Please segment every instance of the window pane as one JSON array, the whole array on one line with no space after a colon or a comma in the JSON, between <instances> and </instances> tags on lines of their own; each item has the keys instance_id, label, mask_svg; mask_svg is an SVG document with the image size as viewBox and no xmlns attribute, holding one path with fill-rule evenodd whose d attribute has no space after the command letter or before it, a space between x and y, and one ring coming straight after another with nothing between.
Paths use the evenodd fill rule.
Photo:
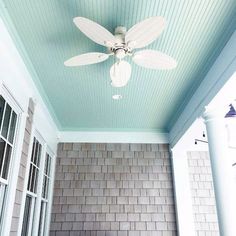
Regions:
<instances>
[{"instance_id":1,"label":"window pane","mask_svg":"<svg viewBox=\"0 0 236 236\"><path fill-rule=\"evenodd\" d=\"M42 193L42 197L45 198L45 175L43 179Z\"/></svg>"},{"instance_id":2,"label":"window pane","mask_svg":"<svg viewBox=\"0 0 236 236\"><path fill-rule=\"evenodd\" d=\"M49 184L49 180L50 179L46 178L46 182L45 193L45 199L48 199L48 192Z\"/></svg>"},{"instance_id":3,"label":"window pane","mask_svg":"<svg viewBox=\"0 0 236 236\"><path fill-rule=\"evenodd\" d=\"M33 192L31 193L36 193L37 189L38 174L39 170L38 171L39 165L39 161L41 153L41 144L36 140L38 139L34 138L31 157L30 171L28 179L28 191Z\"/></svg>"},{"instance_id":4,"label":"window pane","mask_svg":"<svg viewBox=\"0 0 236 236\"><path fill-rule=\"evenodd\" d=\"M31 157L31 162L33 162L35 153L35 150L36 140L34 137L32 150Z\"/></svg>"},{"instance_id":5,"label":"window pane","mask_svg":"<svg viewBox=\"0 0 236 236\"><path fill-rule=\"evenodd\" d=\"M13 110L12 115L10 127L9 135L8 139L10 143L13 143L14 135L15 131L16 123L17 116L15 112Z\"/></svg>"},{"instance_id":6,"label":"window pane","mask_svg":"<svg viewBox=\"0 0 236 236\"><path fill-rule=\"evenodd\" d=\"M33 166L31 164L30 166L30 170L28 180L27 190L30 191L31 190L32 176L32 170Z\"/></svg>"},{"instance_id":7,"label":"window pane","mask_svg":"<svg viewBox=\"0 0 236 236\"><path fill-rule=\"evenodd\" d=\"M32 162L35 164L36 164L37 155L38 151L38 143L36 139L35 140L35 144L34 142L35 146L35 150L34 150Z\"/></svg>"},{"instance_id":8,"label":"window pane","mask_svg":"<svg viewBox=\"0 0 236 236\"><path fill-rule=\"evenodd\" d=\"M3 114L5 103L5 101L1 95L0 98L0 128L2 123Z\"/></svg>"},{"instance_id":9,"label":"window pane","mask_svg":"<svg viewBox=\"0 0 236 236\"><path fill-rule=\"evenodd\" d=\"M3 167L2 178L7 179L9 167L11 158L11 154L12 148L8 143L7 148L5 155L4 163Z\"/></svg>"},{"instance_id":10,"label":"window pane","mask_svg":"<svg viewBox=\"0 0 236 236\"><path fill-rule=\"evenodd\" d=\"M0 174L2 171L1 172L3 165L3 161L5 146L6 144L4 140L0 138Z\"/></svg>"},{"instance_id":11,"label":"window pane","mask_svg":"<svg viewBox=\"0 0 236 236\"><path fill-rule=\"evenodd\" d=\"M36 175L36 167L32 165L32 173L31 180L30 191L33 192L34 192L34 188Z\"/></svg>"},{"instance_id":12,"label":"window pane","mask_svg":"<svg viewBox=\"0 0 236 236\"><path fill-rule=\"evenodd\" d=\"M34 187L33 191L35 194L37 190L38 178L38 174L39 170L35 167L35 176Z\"/></svg>"},{"instance_id":13,"label":"window pane","mask_svg":"<svg viewBox=\"0 0 236 236\"><path fill-rule=\"evenodd\" d=\"M30 177L31 179L30 183L29 181L28 184L29 188L28 190L33 193L36 193L37 188L38 174L38 170L35 166L31 165L32 171L30 173L29 179Z\"/></svg>"},{"instance_id":14,"label":"window pane","mask_svg":"<svg viewBox=\"0 0 236 236\"><path fill-rule=\"evenodd\" d=\"M46 190L47 182L47 178L48 177L44 176L43 184L42 195L43 198L46 198Z\"/></svg>"},{"instance_id":15,"label":"window pane","mask_svg":"<svg viewBox=\"0 0 236 236\"><path fill-rule=\"evenodd\" d=\"M46 154L45 164L44 169L44 173L47 174L48 168L48 154Z\"/></svg>"},{"instance_id":16,"label":"window pane","mask_svg":"<svg viewBox=\"0 0 236 236\"><path fill-rule=\"evenodd\" d=\"M44 235L44 230L45 216L45 212L47 204L46 202L42 201L41 202L40 216L39 227L38 236Z\"/></svg>"},{"instance_id":17,"label":"window pane","mask_svg":"<svg viewBox=\"0 0 236 236\"><path fill-rule=\"evenodd\" d=\"M38 147L37 160L36 164L39 168L40 159L41 155L41 144L38 143L39 149Z\"/></svg>"},{"instance_id":18,"label":"window pane","mask_svg":"<svg viewBox=\"0 0 236 236\"><path fill-rule=\"evenodd\" d=\"M0 183L0 227L1 225L2 217L4 206L5 192L6 187L5 185Z\"/></svg>"},{"instance_id":19,"label":"window pane","mask_svg":"<svg viewBox=\"0 0 236 236\"><path fill-rule=\"evenodd\" d=\"M50 178L51 166L51 157L49 155L48 164L48 170L47 174Z\"/></svg>"},{"instance_id":20,"label":"window pane","mask_svg":"<svg viewBox=\"0 0 236 236\"><path fill-rule=\"evenodd\" d=\"M5 138L7 138L7 135L9 126L11 111L11 107L7 104L5 112L3 124L2 131L2 136Z\"/></svg>"},{"instance_id":21,"label":"window pane","mask_svg":"<svg viewBox=\"0 0 236 236\"><path fill-rule=\"evenodd\" d=\"M31 197L27 195L26 198L24 213L23 223L22 228L21 236L27 236L28 234L29 225L30 219L30 211L31 209L32 199Z\"/></svg>"},{"instance_id":22,"label":"window pane","mask_svg":"<svg viewBox=\"0 0 236 236\"><path fill-rule=\"evenodd\" d=\"M45 166L44 173L49 176L50 174L50 165L51 157L47 154L46 153L46 157Z\"/></svg>"}]
</instances>

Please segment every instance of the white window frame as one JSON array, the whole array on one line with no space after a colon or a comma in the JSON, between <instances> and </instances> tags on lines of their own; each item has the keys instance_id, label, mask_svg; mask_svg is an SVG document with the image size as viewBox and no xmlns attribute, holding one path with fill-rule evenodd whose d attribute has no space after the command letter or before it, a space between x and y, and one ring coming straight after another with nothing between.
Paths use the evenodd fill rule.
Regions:
<instances>
[{"instance_id":1,"label":"white window frame","mask_svg":"<svg viewBox=\"0 0 236 236\"><path fill-rule=\"evenodd\" d=\"M37 130L34 128L32 131L29 151L28 155L27 172L25 180L24 190L23 199L21 210L21 215L20 215L18 235L21 235L22 228L24 216L25 204L26 197L27 195L31 197L32 197L32 203L30 217L29 223L28 234L30 236L35 233L35 226L37 222L37 217L39 209L39 197L40 199L39 191L41 184L42 167L44 166L45 154L44 156L45 150L45 141ZM37 180L37 184L36 193L33 193L27 190L28 181L31 163L31 155L32 153L34 137L41 145L41 152L39 164L39 170Z\"/></svg>"},{"instance_id":2,"label":"white window frame","mask_svg":"<svg viewBox=\"0 0 236 236\"><path fill-rule=\"evenodd\" d=\"M9 167L8 176L8 181L5 183L8 183L7 190L5 196L4 204L7 211L3 211L2 222L2 226L0 230L0 235L9 235L10 232L11 222L12 217L15 198L16 189L17 185L18 175L20 164L21 155L23 142L24 138L24 134L27 116L28 115L22 108L14 98L9 90L1 80L0 82L0 94L14 111L17 116L14 138L12 149L11 160Z\"/></svg>"},{"instance_id":3,"label":"white window frame","mask_svg":"<svg viewBox=\"0 0 236 236\"><path fill-rule=\"evenodd\" d=\"M26 170L26 174L25 178L26 180L24 184L23 201L21 206L21 210L19 224L18 232L17 236L21 236L23 221L26 195L32 196L34 200L34 212L31 212L30 217L30 227L27 235L34 236L38 236L38 230L40 218L41 204L43 200L42 195L42 191L44 172L45 161L47 152L51 158L51 177L48 189L48 198L47 202L44 226L45 232L42 236L47 236L49 232L50 220L50 216L52 201L54 176L55 172L55 155L47 145L43 138L40 134L38 130L36 130L34 122L33 121L29 150L28 157L28 161ZM33 145L34 138L36 138L42 146L41 153L41 158L39 166L38 181L37 187L36 194L28 191L27 189L29 174L30 170L31 156Z\"/></svg>"},{"instance_id":4,"label":"white window frame","mask_svg":"<svg viewBox=\"0 0 236 236\"><path fill-rule=\"evenodd\" d=\"M51 215L51 211L53 199L54 183L55 176L56 162L56 156L53 152L48 146L47 148L47 152L51 157L51 171L50 169L51 175L51 181L49 181L48 192L48 202L45 216L44 229L45 236L48 236L49 234L50 227Z\"/></svg>"},{"instance_id":5,"label":"white window frame","mask_svg":"<svg viewBox=\"0 0 236 236\"><path fill-rule=\"evenodd\" d=\"M32 121L31 133L29 146L28 151L27 160L26 171L24 185L22 197L21 210L20 209L19 225L18 229L17 236L20 236L21 234L23 222L24 212L26 199L27 189L29 174L30 166L31 156L33 145L33 141L35 136L34 133L35 133L34 118Z\"/></svg>"},{"instance_id":6,"label":"white window frame","mask_svg":"<svg viewBox=\"0 0 236 236\"><path fill-rule=\"evenodd\" d=\"M46 160L46 155L49 155L51 160L50 163L50 172L49 177L47 174L46 176L48 177L48 181L47 198L44 198L41 193L41 203L42 205L42 201L45 204L43 210L42 227L41 231L39 236L43 236L48 235L49 231L49 229L48 225L50 222L51 205L52 197L51 198L52 193L54 174L54 166L55 162L54 161L55 157L49 147L47 147L45 155L45 162ZM44 180L45 173L43 173L43 178ZM40 205L40 209L41 209L41 207ZM40 214L41 214L41 212L40 210ZM39 227L38 230L39 232Z\"/></svg>"}]
</instances>

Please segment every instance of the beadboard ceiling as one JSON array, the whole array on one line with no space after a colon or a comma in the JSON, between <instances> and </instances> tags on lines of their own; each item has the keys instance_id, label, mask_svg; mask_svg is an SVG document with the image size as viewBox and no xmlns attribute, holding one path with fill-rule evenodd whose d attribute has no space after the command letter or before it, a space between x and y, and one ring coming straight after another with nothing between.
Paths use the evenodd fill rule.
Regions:
<instances>
[{"instance_id":1,"label":"beadboard ceiling","mask_svg":"<svg viewBox=\"0 0 236 236\"><path fill-rule=\"evenodd\" d=\"M180 0L176 1L168 0L72 0L30 0L1 0L4 5L4 14L9 16L6 22L11 31L16 43L24 53L25 62L31 72L34 80L53 115L57 121L61 130L114 131L149 131L153 130L168 131L172 126L226 43L235 29L236 23L236 0L230 0L187 0ZM112 58L102 63L87 66L70 68L64 66L63 62L73 56L83 53L95 51L100 52L105 52L105 48L94 43L79 31L72 21L75 16L82 16L97 22L113 33L116 26L125 26L129 28L138 22L152 16L163 16L167 22L167 27L159 38L146 48L159 50L175 58L179 64L176 69L169 71L156 71L139 67L130 61L132 65L132 76L127 86L123 88L113 88L110 84L109 69L114 62ZM117 101L112 99L113 94L121 94L124 98Z\"/></svg>"}]
</instances>

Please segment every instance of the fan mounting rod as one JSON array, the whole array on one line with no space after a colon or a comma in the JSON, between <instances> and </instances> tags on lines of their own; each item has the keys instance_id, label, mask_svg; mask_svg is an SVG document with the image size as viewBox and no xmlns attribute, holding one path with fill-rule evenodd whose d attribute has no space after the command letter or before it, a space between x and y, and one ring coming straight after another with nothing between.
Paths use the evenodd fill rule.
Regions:
<instances>
[{"instance_id":1,"label":"fan mounting rod","mask_svg":"<svg viewBox=\"0 0 236 236\"><path fill-rule=\"evenodd\" d=\"M126 27L120 26L119 26L115 28L115 35L121 35L125 36L125 35L127 31Z\"/></svg>"}]
</instances>

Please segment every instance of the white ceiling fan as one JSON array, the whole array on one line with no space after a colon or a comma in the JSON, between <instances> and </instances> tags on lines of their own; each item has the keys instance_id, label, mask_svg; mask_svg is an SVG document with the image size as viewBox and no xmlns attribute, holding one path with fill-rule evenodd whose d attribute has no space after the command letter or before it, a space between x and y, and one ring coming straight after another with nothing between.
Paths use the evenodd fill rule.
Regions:
<instances>
[{"instance_id":1,"label":"white ceiling fan","mask_svg":"<svg viewBox=\"0 0 236 236\"><path fill-rule=\"evenodd\" d=\"M127 61L123 60L125 57L130 56L135 63L140 66L152 69L172 69L177 66L177 62L171 57L161 52L148 49L134 52L135 49L143 48L153 42L161 34L165 27L165 21L163 17L157 16L147 19L135 25L127 31L125 27L120 26L115 29L115 35L112 34L102 26L84 17L77 17L72 20L78 28L89 38L100 45L107 47L109 53L92 52L75 56L64 62L64 66L79 66L92 64L102 62L106 60L111 56L115 56L118 60L112 66L110 70L110 74L112 82L112 86L117 87L122 87L126 85L131 75L131 66Z\"/></svg>"}]
</instances>

